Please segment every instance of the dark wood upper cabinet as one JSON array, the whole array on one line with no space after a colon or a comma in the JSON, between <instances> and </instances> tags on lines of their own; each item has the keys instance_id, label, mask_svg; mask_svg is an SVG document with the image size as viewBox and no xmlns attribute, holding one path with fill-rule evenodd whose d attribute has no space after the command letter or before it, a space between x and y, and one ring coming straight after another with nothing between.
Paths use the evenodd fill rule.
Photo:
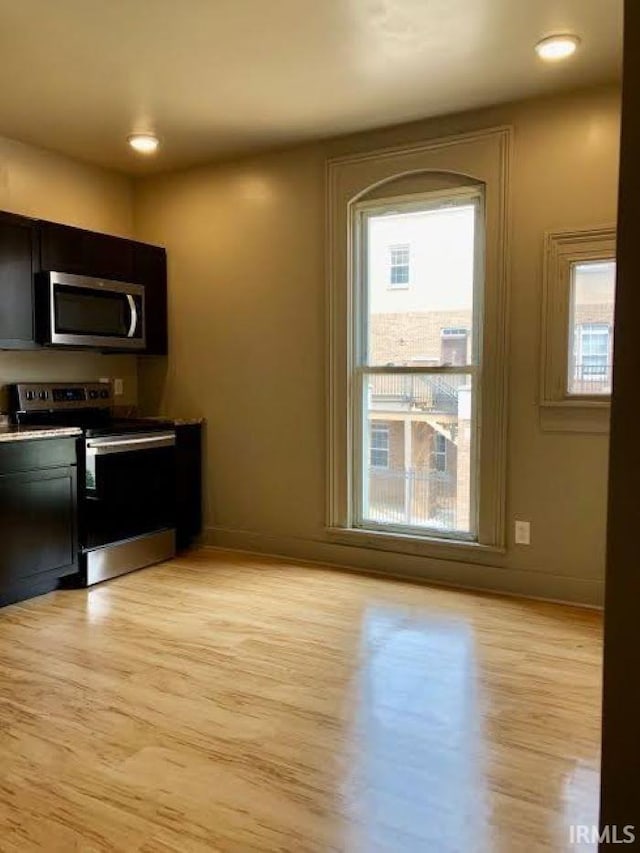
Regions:
<instances>
[{"instance_id":1,"label":"dark wood upper cabinet","mask_svg":"<svg viewBox=\"0 0 640 853\"><path fill-rule=\"evenodd\" d=\"M146 334L147 344L145 352L149 354L163 355L168 353L167 282L167 273L166 252L164 248L135 242L133 252L133 281L145 285L146 319Z\"/></svg>"},{"instance_id":2,"label":"dark wood upper cabinet","mask_svg":"<svg viewBox=\"0 0 640 853\"><path fill-rule=\"evenodd\" d=\"M8 213L0 212L0 348L9 349L27 349L36 347L34 338L33 277L37 264L37 227L33 220Z\"/></svg>"},{"instance_id":3,"label":"dark wood upper cabinet","mask_svg":"<svg viewBox=\"0 0 640 853\"><path fill-rule=\"evenodd\" d=\"M130 240L53 223L43 222L40 225L41 255L41 266L42 270L70 273L114 280L133 281L133 259L135 243Z\"/></svg>"},{"instance_id":4,"label":"dark wood upper cabinet","mask_svg":"<svg viewBox=\"0 0 640 853\"><path fill-rule=\"evenodd\" d=\"M41 271L61 272L144 285L147 347L140 354L167 354L167 286L166 253L163 248L60 224L34 220L0 211L0 349L30 349L39 347L35 321L36 307L34 274Z\"/></svg>"},{"instance_id":5,"label":"dark wood upper cabinet","mask_svg":"<svg viewBox=\"0 0 640 853\"><path fill-rule=\"evenodd\" d=\"M40 257L42 270L70 273L143 284L145 288L146 331L147 345L144 352L148 354L167 354L167 296L166 253L163 248L54 223L42 222L40 226Z\"/></svg>"}]
</instances>

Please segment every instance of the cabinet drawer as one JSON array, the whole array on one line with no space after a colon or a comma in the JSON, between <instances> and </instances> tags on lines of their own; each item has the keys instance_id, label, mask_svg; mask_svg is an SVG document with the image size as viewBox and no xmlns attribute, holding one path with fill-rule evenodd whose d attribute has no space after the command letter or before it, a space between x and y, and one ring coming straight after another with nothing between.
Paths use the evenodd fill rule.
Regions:
<instances>
[{"instance_id":1,"label":"cabinet drawer","mask_svg":"<svg viewBox=\"0 0 640 853\"><path fill-rule=\"evenodd\" d=\"M0 480L4 474L75 465L77 457L77 439L72 437L58 439L54 438L0 442Z\"/></svg>"}]
</instances>

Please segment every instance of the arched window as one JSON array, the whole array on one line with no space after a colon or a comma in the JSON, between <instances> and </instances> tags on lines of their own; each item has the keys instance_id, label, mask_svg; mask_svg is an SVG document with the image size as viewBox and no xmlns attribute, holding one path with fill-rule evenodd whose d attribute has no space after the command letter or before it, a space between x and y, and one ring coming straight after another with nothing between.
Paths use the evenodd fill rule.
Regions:
<instances>
[{"instance_id":1,"label":"arched window","mask_svg":"<svg viewBox=\"0 0 640 853\"><path fill-rule=\"evenodd\" d=\"M425 148L355 157L330 164L330 286L331 320L330 529L348 536L376 532L389 542L395 537L424 542L501 547L504 492L504 342L506 295L506 180L505 149L509 134L503 130L481 136L474 146L466 137Z\"/></svg>"},{"instance_id":2,"label":"arched window","mask_svg":"<svg viewBox=\"0 0 640 853\"><path fill-rule=\"evenodd\" d=\"M400 528L406 532L476 536L478 399L477 389L481 359L479 327L484 286L484 188L472 181L441 188L442 178L431 176L433 190L368 199L365 195L353 208L355 239L360 249L354 268L355 343L352 379L354 393L352 414L356 475L355 514L361 525L386 530ZM380 467L374 449L379 423L393 423L387 454L390 464ZM425 453L425 441L440 449L448 441L455 449L456 465L443 468L441 452ZM454 334L465 350L452 348ZM392 183L387 185L388 192L396 191Z\"/></svg>"}]
</instances>

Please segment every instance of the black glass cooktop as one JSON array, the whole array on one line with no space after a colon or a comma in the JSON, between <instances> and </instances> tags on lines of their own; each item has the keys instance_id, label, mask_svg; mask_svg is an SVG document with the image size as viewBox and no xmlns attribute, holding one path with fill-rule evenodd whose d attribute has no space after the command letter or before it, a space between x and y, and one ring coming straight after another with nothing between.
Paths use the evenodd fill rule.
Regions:
<instances>
[{"instance_id":1,"label":"black glass cooktop","mask_svg":"<svg viewBox=\"0 0 640 853\"><path fill-rule=\"evenodd\" d=\"M41 411L25 413L19 413L16 418L17 422L26 426L60 426L79 427L84 431L87 437L132 433L155 432L174 428L174 422L152 418L121 418L113 417L110 412L103 409L83 409L70 411Z\"/></svg>"},{"instance_id":2,"label":"black glass cooktop","mask_svg":"<svg viewBox=\"0 0 640 853\"><path fill-rule=\"evenodd\" d=\"M174 428L174 423L170 421L163 421L153 418L148 419L142 418L127 418L125 419L112 419L105 423L88 425L83 428L87 437L95 437L103 435L114 435L119 434L153 432L162 431Z\"/></svg>"}]
</instances>

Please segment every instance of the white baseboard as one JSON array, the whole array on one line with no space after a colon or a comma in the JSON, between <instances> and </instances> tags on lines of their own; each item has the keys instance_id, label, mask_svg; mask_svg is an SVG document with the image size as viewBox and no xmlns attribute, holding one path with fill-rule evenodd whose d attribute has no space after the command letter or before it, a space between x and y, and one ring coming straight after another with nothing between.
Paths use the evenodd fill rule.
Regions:
<instances>
[{"instance_id":1,"label":"white baseboard","mask_svg":"<svg viewBox=\"0 0 640 853\"><path fill-rule=\"evenodd\" d=\"M528 571L484 564L429 558L353 546L309 538L270 535L254 531L209 527L203 531L202 544L225 549L296 559L315 564L323 564L350 570L360 570L392 577L423 581L468 589L482 590L595 608L602 608L605 582L551 574L539 571Z\"/></svg>"}]
</instances>

